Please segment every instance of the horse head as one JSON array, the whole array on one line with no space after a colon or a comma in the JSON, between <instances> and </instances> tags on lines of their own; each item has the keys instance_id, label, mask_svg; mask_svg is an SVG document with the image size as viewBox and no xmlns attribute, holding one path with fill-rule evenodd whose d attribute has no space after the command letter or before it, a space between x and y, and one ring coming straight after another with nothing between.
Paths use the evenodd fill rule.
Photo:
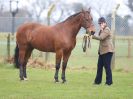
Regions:
<instances>
[{"instance_id":1,"label":"horse head","mask_svg":"<svg viewBox=\"0 0 133 99\"><path fill-rule=\"evenodd\" d=\"M91 32L95 32L95 28L93 23L93 19L90 13L91 13L91 10L90 7L88 11L86 11L82 9L82 13L81 11L82 15L82 21L81 26L85 28L89 34L90 36L91 34Z\"/></svg>"}]
</instances>

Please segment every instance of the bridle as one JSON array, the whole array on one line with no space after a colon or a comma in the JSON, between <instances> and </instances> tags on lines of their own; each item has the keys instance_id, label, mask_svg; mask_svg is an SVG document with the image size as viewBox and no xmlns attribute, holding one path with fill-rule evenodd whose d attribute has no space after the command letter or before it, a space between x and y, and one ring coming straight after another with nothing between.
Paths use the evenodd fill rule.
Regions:
<instances>
[{"instance_id":1,"label":"bridle","mask_svg":"<svg viewBox=\"0 0 133 99\"><path fill-rule=\"evenodd\" d=\"M87 52L86 51L88 45L88 48L91 48L91 36L89 32L90 31L86 31L89 30L89 26L87 25L87 21L89 21L89 20L85 18L85 15L83 20L85 23L84 22L85 26L86 32L83 38L82 49L83 47L83 52Z\"/></svg>"}]
</instances>

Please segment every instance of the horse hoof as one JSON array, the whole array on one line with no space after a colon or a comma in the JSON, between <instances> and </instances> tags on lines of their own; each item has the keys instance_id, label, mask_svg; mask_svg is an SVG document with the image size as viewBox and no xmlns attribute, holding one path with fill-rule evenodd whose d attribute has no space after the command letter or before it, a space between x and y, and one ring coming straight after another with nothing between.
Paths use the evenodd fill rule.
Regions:
<instances>
[{"instance_id":1,"label":"horse hoof","mask_svg":"<svg viewBox=\"0 0 133 99\"><path fill-rule=\"evenodd\" d=\"M61 83L58 81L59 82L54 82L57 84Z\"/></svg>"},{"instance_id":2,"label":"horse hoof","mask_svg":"<svg viewBox=\"0 0 133 99\"><path fill-rule=\"evenodd\" d=\"M28 81L28 79L26 78L24 78L24 81Z\"/></svg>"},{"instance_id":3,"label":"horse hoof","mask_svg":"<svg viewBox=\"0 0 133 99\"><path fill-rule=\"evenodd\" d=\"M24 79L25 78L20 78L20 81L23 81Z\"/></svg>"},{"instance_id":4,"label":"horse hoof","mask_svg":"<svg viewBox=\"0 0 133 99\"><path fill-rule=\"evenodd\" d=\"M59 83L59 80L55 80L55 83Z\"/></svg>"},{"instance_id":5,"label":"horse hoof","mask_svg":"<svg viewBox=\"0 0 133 99\"><path fill-rule=\"evenodd\" d=\"M63 84L67 82L68 81L64 80L62 82Z\"/></svg>"}]
</instances>

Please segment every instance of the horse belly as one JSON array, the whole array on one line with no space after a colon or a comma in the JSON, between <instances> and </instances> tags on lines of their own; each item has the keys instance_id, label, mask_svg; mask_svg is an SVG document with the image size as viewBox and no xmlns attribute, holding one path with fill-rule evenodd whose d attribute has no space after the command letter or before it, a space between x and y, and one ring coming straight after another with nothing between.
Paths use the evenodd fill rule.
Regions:
<instances>
[{"instance_id":1,"label":"horse belly","mask_svg":"<svg viewBox=\"0 0 133 99\"><path fill-rule=\"evenodd\" d=\"M55 52L55 50L53 46L45 45L42 46L44 47L39 47L35 48L37 49L44 52Z\"/></svg>"},{"instance_id":2,"label":"horse belly","mask_svg":"<svg viewBox=\"0 0 133 99\"><path fill-rule=\"evenodd\" d=\"M53 44L48 43L45 43L41 44L37 45L36 44L35 49L37 49L44 52L55 52L55 50Z\"/></svg>"},{"instance_id":3,"label":"horse belly","mask_svg":"<svg viewBox=\"0 0 133 99\"><path fill-rule=\"evenodd\" d=\"M37 40L32 40L31 44L33 48L34 48L41 51L46 52L55 52L55 50L53 42L47 39L42 39L44 40L38 39L39 40L35 39Z\"/></svg>"}]
</instances>

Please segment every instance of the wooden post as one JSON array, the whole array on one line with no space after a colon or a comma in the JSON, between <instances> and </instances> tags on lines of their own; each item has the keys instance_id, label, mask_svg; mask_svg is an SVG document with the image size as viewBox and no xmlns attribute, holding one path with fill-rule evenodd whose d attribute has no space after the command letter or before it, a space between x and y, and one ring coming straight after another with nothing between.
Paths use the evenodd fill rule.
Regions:
<instances>
[{"instance_id":1,"label":"wooden post","mask_svg":"<svg viewBox=\"0 0 133 99\"><path fill-rule=\"evenodd\" d=\"M10 32L7 37L7 60L10 60Z\"/></svg>"},{"instance_id":2,"label":"wooden post","mask_svg":"<svg viewBox=\"0 0 133 99\"><path fill-rule=\"evenodd\" d=\"M47 24L50 25L50 17L54 8L55 8L55 4L53 3L50 8L47 15ZM46 52L45 55L45 62L47 65L49 54L49 52Z\"/></svg>"},{"instance_id":3,"label":"wooden post","mask_svg":"<svg viewBox=\"0 0 133 99\"><path fill-rule=\"evenodd\" d=\"M113 39L114 49L115 47L115 20L116 12L118 9L120 5L119 3L113 11L112 16L112 21L111 30L113 34ZM111 68L114 69L115 67L115 52L114 52L111 63Z\"/></svg>"},{"instance_id":4,"label":"wooden post","mask_svg":"<svg viewBox=\"0 0 133 99\"><path fill-rule=\"evenodd\" d=\"M132 40L128 39L128 58L132 57L131 56L131 41Z\"/></svg>"},{"instance_id":5,"label":"wooden post","mask_svg":"<svg viewBox=\"0 0 133 99\"><path fill-rule=\"evenodd\" d=\"M56 6L56 3L60 1L61 0L57 0L52 4L51 4L50 8L47 14L47 24L50 25L50 17L53 11ZM45 55L45 62L47 65L49 54L49 52L46 52Z\"/></svg>"}]
</instances>

